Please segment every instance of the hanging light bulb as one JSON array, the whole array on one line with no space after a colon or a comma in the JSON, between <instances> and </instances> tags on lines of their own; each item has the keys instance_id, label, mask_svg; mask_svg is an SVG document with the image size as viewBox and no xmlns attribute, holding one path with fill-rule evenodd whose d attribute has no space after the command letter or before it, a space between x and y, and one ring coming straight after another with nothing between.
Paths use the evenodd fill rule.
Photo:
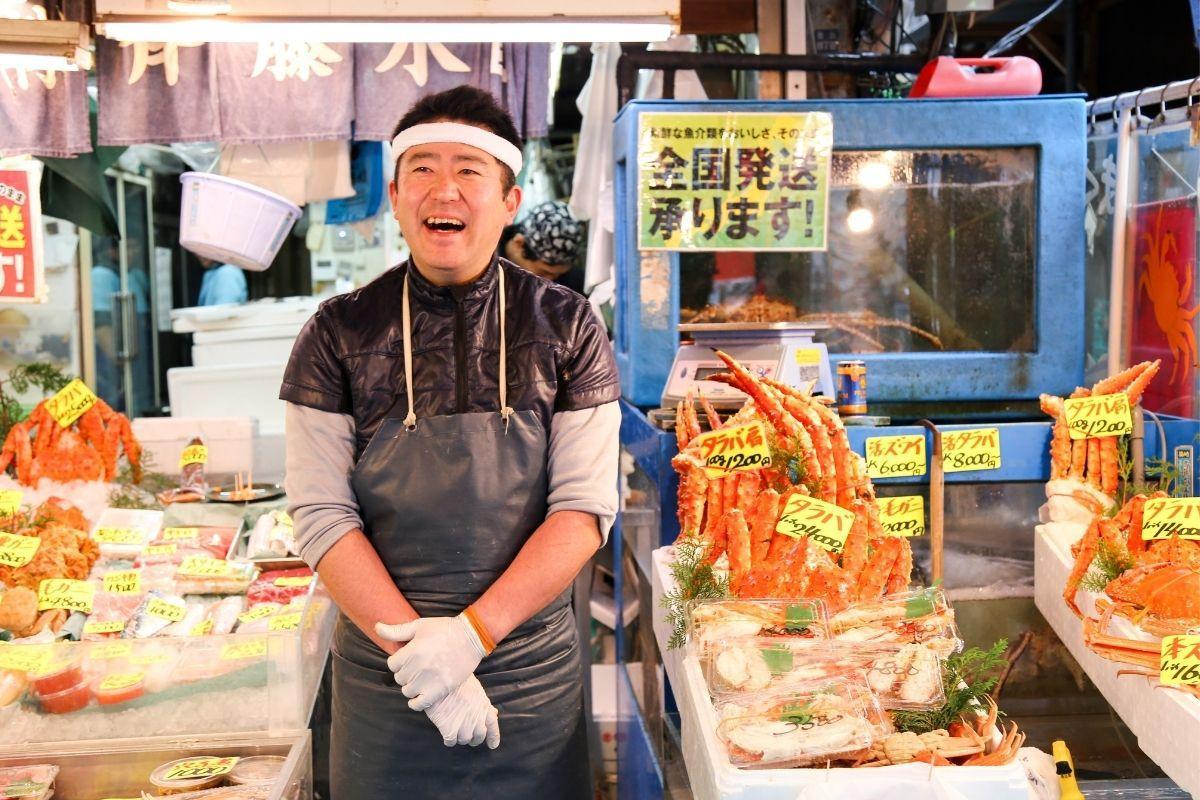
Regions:
<instances>
[{"instance_id":1,"label":"hanging light bulb","mask_svg":"<svg viewBox=\"0 0 1200 800\"><path fill-rule=\"evenodd\" d=\"M867 161L860 166L857 172L857 183L864 188L870 190L881 190L892 184L892 177L890 165L883 161L871 159Z\"/></svg>"},{"instance_id":2,"label":"hanging light bulb","mask_svg":"<svg viewBox=\"0 0 1200 800\"><path fill-rule=\"evenodd\" d=\"M874 221L874 214L868 209L860 207L851 210L847 217L846 223L849 230L853 233L864 233L868 231L873 227Z\"/></svg>"}]
</instances>

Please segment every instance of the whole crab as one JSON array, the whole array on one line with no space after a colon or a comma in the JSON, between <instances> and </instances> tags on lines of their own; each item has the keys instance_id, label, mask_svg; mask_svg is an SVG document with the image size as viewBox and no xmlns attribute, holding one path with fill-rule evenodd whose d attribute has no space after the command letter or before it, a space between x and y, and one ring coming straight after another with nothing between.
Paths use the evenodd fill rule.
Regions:
<instances>
[{"instance_id":1,"label":"whole crab","mask_svg":"<svg viewBox=\"0 0 1200 800\"><path fill-rule=\"evenodd\" d=\"M23 485L35 487L43 477L58 481L83 480L112 480L116 477L119 457L122 448L132 469L134 483L141 481L141 447L134 435L128 419L97 397L94 405L69 426L63 427L51 416L44 400L38 404L28 418L12 427L0 451L0 473L15 462L16 480Z\"/></svg>"}]
</instances>

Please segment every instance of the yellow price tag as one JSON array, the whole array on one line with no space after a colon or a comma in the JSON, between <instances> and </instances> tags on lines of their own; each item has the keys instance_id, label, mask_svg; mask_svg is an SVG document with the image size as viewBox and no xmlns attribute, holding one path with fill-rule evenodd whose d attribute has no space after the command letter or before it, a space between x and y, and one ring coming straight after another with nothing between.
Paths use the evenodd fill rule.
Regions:
<instances>
[{"instance_id":1,"label":"yellow price tag","mask_svg":"<svg viewBox=\"0 0 1200 800\"><path fill-rule=\"evenodd\" d=\"M289 631L297 629L302 619L302 613L296 612L277 616L271 619L268 624L268 630L273 631Z\"/></svg>"},{"instance_id":2,"label":"yellow price tag","mask_svg":"<svg viewBox=\"0 0 1200 800\"><path fill-rule=\"evenodd\" d=\"M208 635L213 630L213 622L211 619L207 619L194 626L189 632L189 636L201 636Z\"/></svg>"},{"instance_id":3,"label":"yellow price tag","mask_svg":"<svg viewBox=\"0 0 1200 800\"><path fill-rule=\"evenodd\" d=\"M1200 684L1200 635L1177 635L1164 637L1161 642L1160 663L1160 680L1162 685L1175 686L1189 684Z\"/></svg>"},{"instance_id":4,"label":"yellow price tag","mask_svg":"<svg viewBox=\"0 0 1200 800\"><path fill-rule=\"evenodd\" d=\"M926 453L925 438L923 434L912 434L866 438L865 449L868 476L872 478L903 477L921 476L926 474Z\"/></svg>"},{"instance_id":5,"label":"yellow price tag","mask_svg":"<svg viewBox=\"0 0 1200 800\"><path fill-rule=\"evenodd\" d=\"M23 495L22 490L4 489L0 491L0 516L10 516L15 514L19 511Z\"/></svg>"},{"instance_id":6,"label":"yellow price tag","mask_svg":"<svg viewBox=\"0 0 1200 800\"><path fill-rule=\"evenodd\" d=\"M0 566L18 568L26 565L34 558L41 542L40 538L0 532Z\"/></svg>"},{"instance_id":7,"label":"yellow price tag","mask_svg":"<svg viewBox=\"0 0 1200 800\"><path fill-rule=\"evenodd\" d=\"M1200 498L1188 497L1178 498L1158 498L1147 500L1144 507L1141 537L1147 541L1177 537L1183 539L1200 539Z\"/></svg>"},{"instance_id":8,"label":"yellow price tag","mask_svg":"<svg viewBox=\"0 0 1200 800\"><path fill-rule=\"evenodd\" d=\"M181 469L186 466L192 464L205 464L208 456L208 451L206 446L202 445L191 445L186 447L182 452L179 465Z\"/></svg>"},{"instance_id":9,"label":"yellow price tag","mask_svg":"<svg viewBox=\"0 0 1200 800\"><path fill-rule=\"evenodd\" d=\"M90 621L86 622L83 628L84 635L98 635L118 633L122 632L125 627L125 622L118 620L111 621Z\"/></svg>"},{"instance_id":10,"label":"yellow price tag","mask_svg":"<svg viewBox=\"0 0 1200 800\"><path fill-rule=\"evenodd\" d=\"M771 465L770 451L765 429L761 422L753 422L742 425L727 426L698 436L693 442L699 447L708 477L713 478L736 472L760 469Z\"/></svg>"},{"instance_id":11,"label":"yellow price tag","mask_svg":"<svg viewBox=\"0 0 1200 800\"><path fill-rule=\"evenodd\" d=\"M879 497L880 520L886 534L890 536L903 537L916 537L926 534L926 528L923 496L916 496Z\"/></svg>"},{"instance_id":12,"label":"yellow price tag","mask_svg":"<svg viewBox=\"0 0 1200 800\"><path fill-rule=\"evenodd\" d=\"M199 529L196 527L168 527L163 529L159 537L160 541L169 542L187 540L196 540L199 536Z\"/></svg>"},{"instance_id":13,"label":"yellow price tag","mask_svg":"<svg viewBox=\"0 0 1200 800\"><path fill-rule=\"evenodd\" d=\"M106 573L103 577L103 585L104 591L114 594L141 594L140 580L141 572L137 569Z\"/></svg>"},{"instance_id":14,"label":"yellow price tag","mask_svg":"<svg viewBox=\"0 0 1200 800\"><path fill-rule=\"evenodd\" d=\"M132 664L145 666L165 663L171 660L171 656L167 653L159 652L144 654L134 656L129 660Z\"/></svg>"},{"instance_id":15,"label":"yellow price tag","mask_svg":"<svg viewBox=\"0 0 1200 800\"><path fill-rule=\"evenodd\" d=\"M166 601L159 598L151 598L147 604L146 609L146 613L172 622L178 622L183 619L186 614L186 608Z\"/></svg>"},{"instance_id":16,"label":"yellow price tag","mask_svg":"<svg viewBox=\"0 0 1200 800\"><path fill-rule=\"evenodd\" d=\"M1070 439L1075 440L1125 435L1133 432L1132 414L1128 395L1123 392L1114 394L1091 396L1064 400L1064 407Z\"/></svg>"},{"instance_id":17,"label":"yellow price tag","mask_svg":"<svg viewBox=\"0 0 1200 800\"><path fill-rule=\"evenodd\" d=\"M256 640L225 645L222 649L220 656L220 660L235 661L266 657L267 651L266 642L262 640Z\"/></svg>"},{"instance_id":18,"label":"yellow price tag","mask_svg":"<svg viewBox=\"0 0 1200 800\"><path fill-rule=\"evenodd\" d=\"M806 536L821 548L833 553L840 553L856 517L853 512L811 497L797 494L790 497L785 505L782 515L775 529L778 533L796 538Z\"/></svg>"},{"instance_id":19,"label":"yellow price tag","mask_svg":"<svg viewBox=\"0 0 1200 800\"><path fill-rule=\"evenodd\" d=\"M163 776L162 781L171 781L208 778L229 773L240 759L236 757L226 757L224 758L204 758L190 759L178 762Z\"/></svg>"},{"instance_id":20,"label":"yellow price tag","mask_svg":"<svg viewBox=\"0 0 1200 800\"><path fill-rule=\"evenodd\" d=\"M308 587L313 581L314 576L310 575L306 576L287 576L274 579L273 583L275 587L288 588Z\"/></svg>"},{"instance_id":21,"label":"yellow price tag","mask_svg":"<svg viewBox=\"0 0 1200 800\"><path fill-rule=\"evenodd\" d=\"M92 536L94 540L101 543L123 545L143 545L147 537L144 531L135 529L106 527L97 529Z\"/></svg>"},{"instance_id":22,"label":"yellow price tag","mask_svg":"<svg viewBox=\"0 0 1200 800\"><path fill-rule=\"evenodd\" d=\"M999 469L1001 465L1000 437L998 427L949 431L942 434L943 471L947 473Z\"/></svg>"},{"instance_id":23,"label":"yellow price tag","mask_svg":"<svg viewBox=\"0 0 1200 800\"><path fill-rule=\"evenodd\" d=\"M150 556L156 556L173 555L177 550L177 545L174 543L169 543L165 544L151 545L146 547L144 553Z\"/></svg>"},{"instance_id":24,"label":"yellow price tag","mask_svg":"<svg viewBox=\"0 0 1200 800\"><path fill-rule=\"evenodd\" d=\"M67 428L95 404L97 397L89 387L77 378L69 382L66 386L45 402L46 409L62 428Z\"/></svg>"},{"instance_id":25,"label":"yellow price tag","mask_svg":"<svg viewBox=\"0 0 1200 800\"><path fill-rule=\"evenodd\" d=\"M62 609L90 614L93 607L94 585L89 582L65 579L47 579L40 582L38 593L38 611Z\"/></svg>"},{"instance_id":26,"label":"yellow price tag","mask_svg":"<svg viewBox=\"0 0 1200 800\"><path fill-rule=\"evenodd\" d=\"M265 603L256 606L238 616L238 622L247 623L270 616L282 607L276 603Z\"/></svg>"},{"instance_id":27,"label":"yellow price tag","mask_svg":"<svg viewBox=\"0 0 1200 800\"><path fill-rule=\"evenodd\" d=\"M799 348L794 351L795 362L801 366L806 366L819 365L821 362L821 350L814 348Z\"/></svg>"},{"instance_id":28,"label":"yellow price tag","mask_svg":"<svg viewBox=\"0 0 1200 800\"><path fill-rule=\"evenodd\" d=\"M217 576L226 576L231 574L230 564L223 560L209 557L195 556L187 556L177 570L177 575L202 577Z\"/></svg>"},{"instance_id":29,"label":"yellow price tag","mask_svg":"<svg viewBox=\"0 0 1200 800\"><path fill-rule=\"evenodd\" d=\"M132 645L128 642L110 642L93 645L89 651L90 658L94 660L108 660L120 658L128 658L132 653Z\"/></svg>"},{"instance_id":30,"label":"yellow price tag","mask_svg":"<svg viewBox=\"0 0 1200 800\"><path fill-rule=\"evenodd\" d=\"M34 674L40 673L51 658L51 649L44 645L12 645L5 642L0 648L0 669L16 671L22 671Z\"/></svg>"},{"instance_id":31,"label":"yellow price tag","mask_svg":"<svg viewBox=\"0 0 1200 800\"><path fill-rule=\"evenodd\" d=\"M100 691L118 691L132 687L142 682L144 678L144 673L115 673L107 676L101 681L98 687Z\"/></svg>"}]
</instances>

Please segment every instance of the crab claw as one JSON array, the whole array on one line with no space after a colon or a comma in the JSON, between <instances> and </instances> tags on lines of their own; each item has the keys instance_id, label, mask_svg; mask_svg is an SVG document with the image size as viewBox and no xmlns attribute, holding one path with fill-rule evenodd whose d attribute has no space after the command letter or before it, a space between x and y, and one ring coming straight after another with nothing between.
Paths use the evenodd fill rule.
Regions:
<instances>
[{"instance_id":1,"label":"crab claw","mask_svg":"<svg viewBox=\"0 0 1200 800\"><path fill-rule=\"evenodd\" d=\"M799 423L786 411L777 394L770 390L755 376L738 361L722 351L714 350L715 354L728 366L739 389L751 397L757 406L766 416L779 435L790 443L799 436Z\"/></svg>"}]
</instances>

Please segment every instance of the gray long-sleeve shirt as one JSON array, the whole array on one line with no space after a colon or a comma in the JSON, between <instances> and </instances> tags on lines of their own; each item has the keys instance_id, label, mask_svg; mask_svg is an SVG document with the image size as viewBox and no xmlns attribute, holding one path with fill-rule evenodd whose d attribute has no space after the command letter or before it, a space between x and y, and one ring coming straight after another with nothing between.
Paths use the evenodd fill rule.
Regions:
<instances>
[{"instance_id":1,"label":"gray long-sleeve shirt","mask_svg":"<svg viewBox=\"0 0 1200 800\"><path fill-rule=\"evenodd\" d=\"M362 527L360 510L349 480L354 467L354 419L350 416L287 402L285 415L287 452L285 486L302 558L315 569L326 552L345 534ZM587 512L597 516L602 540L606 540L617 510L618 439L620 412L616 401L589 408L555 413L551 421L548 458L549 485L548 514L566 510Z\"/></svg>"}]
</instances>

